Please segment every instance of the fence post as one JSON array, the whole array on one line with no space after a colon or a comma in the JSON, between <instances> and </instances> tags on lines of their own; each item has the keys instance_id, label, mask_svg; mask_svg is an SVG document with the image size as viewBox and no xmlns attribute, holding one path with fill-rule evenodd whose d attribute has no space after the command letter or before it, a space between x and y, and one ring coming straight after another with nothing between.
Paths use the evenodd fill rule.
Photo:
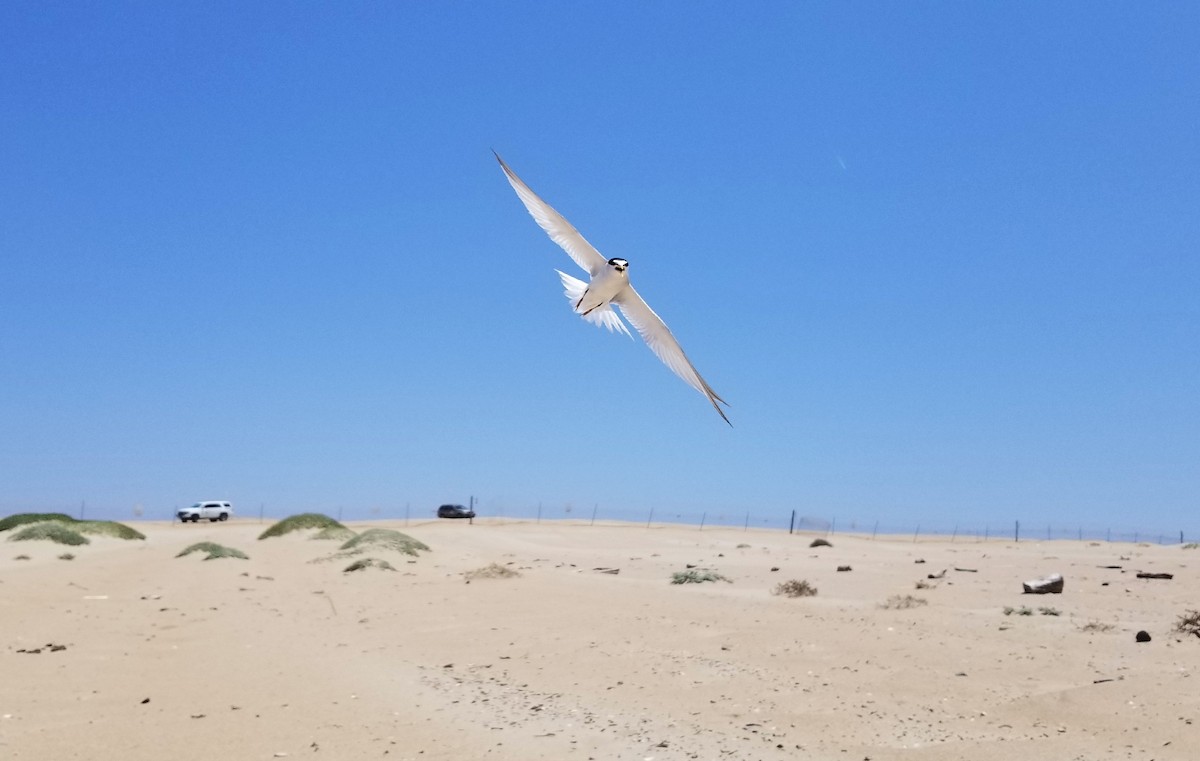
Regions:
<instances>
[{"instance_id":1,"label":"fence post","mask_svg":"<svg viewBox=\"0 0 1200 761\"><path fill-rule=\"evenodd\" d=\"M1019 520L1015 521L1014 538L1014 542L1019 542Z\"/></svg>"},{"instance_id":2,"label":"fence post","mask_svg":"<svg viewBox=\"0 0 1200 761\"><path fill-rule=\"evenodd\" d=\"M750 515L749 511L747 511L745 521L744 528L744 532L748 530L748 526Z\"/></svg>"},{"instance_id":3,"label":"fence post","mask_svg":"<svg viewBox=\"0 0 1200 761\"><path fill-rule=\"evenodd\" d=\"M649 515L646 526L649 530L652 520L654 511L653 505L650 509Z\"/></svg>"},{"instance_id":4,"label":"fence post","mask_svg":"<svg viewBox=\"0 0 1200 761\"><path fill-rule=\"evenodd\" d=\"M702 521L701 519L699 530L702 531L705 524L706 516L706 511L702 513Z\"/></svg>"},{"instance_id":5,"label":"fence post","mask_svg":"<svg viewBox=\"0 0 1200 761\"><path fill-rule=\"evenodd\" d=\"M958 524L956 523L953 531L952 538L952 542L953 544L956 540L958 529Z\"/></svg>"},{"instance_id":6,"label":"fence post","mask_svg":"<svg viewBox=\"0 0 1200 761\"><path fill-rule=\"evenodd\" d=\"M877 519L874 524L872 536L872 540L876 539L879 522Z\"/></svg>"},{"instance_id":7,"label":"fence post","mask_svg":"<svg viewBox=\"0 0 1200 761\"><path fill-rule=\"evenodd\" d=\"M831 521L831 526L829 531L829 535L833 535L835 533L836 525L836 516Z\"/></svg>"},{"instance_id":8,"label":"fence post","mask_svg":"<svg viewBox=\"0 0 1200 761\"><path fill-rule=\"evenodd\" d=\"M594 525L595 520L598 507L598 502L594 506L590 525Z\"/></svg>"},{"instance_id":9,"label":"fence post","mask_svg":"<svg viewBox=\"0 0 1200 761\"><path fill-rule=\"evenodd\" d=\"M914 537L913 542L916 543L919 533L920 525L918 524L914 532Z\"/></svg>"},{"instance_id":10,"label":"fence post","mask_svg":"<svg viewBox=\"0 0 1200 761\"><path fill-rule=\"evenodd\" d=\"M791 512L791 518L789 528L789 535L793 534L794 530L796 511L793 509ZM1182 531L1181 533L1181 544L1182 542Z\"/></svg>"}]
</instances>

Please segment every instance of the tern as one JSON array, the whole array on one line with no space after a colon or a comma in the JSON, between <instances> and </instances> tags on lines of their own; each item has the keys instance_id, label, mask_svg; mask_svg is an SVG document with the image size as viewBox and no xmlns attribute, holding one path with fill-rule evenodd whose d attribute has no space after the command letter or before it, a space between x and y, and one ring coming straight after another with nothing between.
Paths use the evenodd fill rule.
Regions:
<instances>
[{"instance_id":1,"label":"tern","mask_svg":"<svg viewBox=\"0 0 1200 761\"><path fill-rule=\"evenodd\" d=\"M629 262L622 258L607 258L598 252L565 218L533 192L493 150L510 184L534 220L590 277L590 282L586 283L558 270L565 292L575 312L588 322L633 337L613 308L614 303L658 358L683 380L706 397L727 424L732 425L720 405L728 405L701 376L663 320L653 311L629 282Z\"/></svg>"}]
</instances>

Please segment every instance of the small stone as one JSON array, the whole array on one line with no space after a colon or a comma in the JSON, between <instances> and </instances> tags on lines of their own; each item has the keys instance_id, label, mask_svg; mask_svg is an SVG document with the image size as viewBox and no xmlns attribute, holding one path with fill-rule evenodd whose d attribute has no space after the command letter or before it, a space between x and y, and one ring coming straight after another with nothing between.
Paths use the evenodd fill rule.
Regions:
<instances>
[{"instance_id":1,"label":"small stone","mask_svg":"<svg viewBox=\"0 0 1200 761\"><path fill-rule=\"evenodd\" d=\"M1147 632L1143 630L1138 631L1135 637L1136 641L1140 643L1147 642L1151 641L1151 635Z\"/></svg>"}]
</instances>

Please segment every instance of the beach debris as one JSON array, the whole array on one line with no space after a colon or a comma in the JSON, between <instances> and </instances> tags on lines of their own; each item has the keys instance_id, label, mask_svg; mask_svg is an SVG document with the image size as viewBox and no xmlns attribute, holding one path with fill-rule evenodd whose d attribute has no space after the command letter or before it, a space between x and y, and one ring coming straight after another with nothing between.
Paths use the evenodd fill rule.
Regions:
<instances>
[{"instance_id":1,"label":"beach debris","mask_svg":"<svg viewBox=\"0 0 1200 761\"><path fill-rule=\"evenodd\" d=\"M1169 573L1145 572L1137 572L1136 577L1143 579L1158 579L1169 580L1173 579L1173 574Z\"/></svg>"},{"instance_id":2,"label":"beach debris","mask_svg":"<svg viewBox=\"0 0 1200 761\"><path fill-rule=\"evenodd\" d=\"M140 701L140 704L144 705L149 703L151 699L147 697Z\"/></svg>"},{"instance_id":3,"label":"beach debris","mask_svg":"<svg viewBox=\"0 0 1200 761\"><path fill-rule=\"evenodd\" d=\"M40 654L44 649L53 652L58 652L66 649L67 645L60 645L52 643L47 643L45 646L31 649L18 649L16 653L35 654Z\"/></svg>"},{"instance_id":4,"label":"beach debris","mask_svg":"<svg viewBox=\"0 0 1200 761\"><path fill-rule=\"evenodd\" d=\"M602 567L596 567L592 571L605 574L616 575L620 573L620 568Z\"/></svg>"},{"instance_id":5,"label":"beach debris","mask_svg":"<svg viewBox=\"0 0 1200 761\"><path fill-rule=\"evenodd\" d=\"M1123 566L1119 565L1103 565L1097 567L1104 569L1119 570L1123 569Z\"/></svg>"},{"instance_id":6,"label":"beach debris","mask_svg":"<svg viewBox=\"0 0 1200 761\"><path fill-rule=\"evenodd\" d=\"M915 559L914 562L916 564L923 564L927 562L922 558L918 558L920 559Z\"/></svg>"},{"instance_id":7,"label":"beach debris","mask_svg":"<svg viewBox=\"0 0 1200 761\"><path fill-rule=\"evenodd\" d=\"M1144 630L1139 630L1135 636L1136 642L1142 643L1151 641L1151 635Z\"/></svg>"},{"instance_id":8,"label":"beach debris","mask_svg":"<svg viewBox=\"0 0 1200 761\"><path fill-rule=\"evenodd\" d=\"M954 570L958 572L977 573L978 571L977 569L965 568L954 567Z\"/></svg>"},{"instance_id":9,"label":"beach debris","mask_svg":"<svg viewBox=\"0 0 1200 761\"><path fill-rule=\"evenodd\" d=\"M810 548L823 547L832 547L833 545L828 541L822 538L813 539L809 546Z\"/></svg>"},{"instance_id":10,"label":"beach debris","mask_svg":"<svg viewBox=\"0 0 1200 761\"><path fill-rule=\"evenodd\" d=\"M944 570L936 574L928 574L927 577L929 579L943 579L946 573L946 569L942 569Z\"/></svg>"},{"instance_id":11,"label":"beach debris","mask_svg":"<svg viewBox=\"0 0 1200 761\"><path fill-rule=\"evenodd\" d=\"M852 567L849 565L839 565L836 570L839 572L848 572L852 571Z\"/></svg>"},{"instance_id":12,"label":"beach debris","mask_svg":"<svg viewBox=\"0 0 1200 761\"><path fill-rule=\"evenodd\" d=\"M374 558L360 559L352 563L343 570L344 573L356 572L370 568L376 568L382 570L386 570L395 571L396 569L389 563L385 560Z\"/></svg>"},{"instance_id":13,"label":"beach debris","mask_svg":"<svg viewBox=\"0 0 1200 761\"><path fill-rule=\"evenodd\" d=\"M780 570L781 569L777 566L773 567L771 567L770 570L772 572L776 572Z\"/></svg>"},{"instance_id":14,"label":"beach debris","mask_svg":"<svg viewBox=\"0 0 1200 761\"><path fill-rule=\"evenodd\" d=\"M1064 586L1064 580L1061 574L1057 573L1053 573L1043 579L1028 581L1023 584L1024 593L1029 594L1061 594Z\"/></svg>"}]
</instances>

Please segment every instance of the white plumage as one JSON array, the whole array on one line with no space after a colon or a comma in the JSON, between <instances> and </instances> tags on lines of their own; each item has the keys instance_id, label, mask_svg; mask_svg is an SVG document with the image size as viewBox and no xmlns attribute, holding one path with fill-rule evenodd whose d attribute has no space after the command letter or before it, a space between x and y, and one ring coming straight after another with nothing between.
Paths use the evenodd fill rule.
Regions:
<instances>
[{"instance_id":1,"label":"white plumage","mask_svg":"<svg viewBox=\"0 0 1200 761\"><path fill-rule=\"evenodd\" d=\"M650 308L629 282L626 260L618 258L606 259L562 216L532 191L496 153L498 160L509 182L528 211L538 224L590 277L590 282L586 283L558 270L566 295L575 311L590 323L607 328L611 332L631 334L611 306L615 304L657 357L682 379L705 396L725 421L732 425L720 405L728 405L702 378L662 319Z\"/></svg>"}]
</instances>

